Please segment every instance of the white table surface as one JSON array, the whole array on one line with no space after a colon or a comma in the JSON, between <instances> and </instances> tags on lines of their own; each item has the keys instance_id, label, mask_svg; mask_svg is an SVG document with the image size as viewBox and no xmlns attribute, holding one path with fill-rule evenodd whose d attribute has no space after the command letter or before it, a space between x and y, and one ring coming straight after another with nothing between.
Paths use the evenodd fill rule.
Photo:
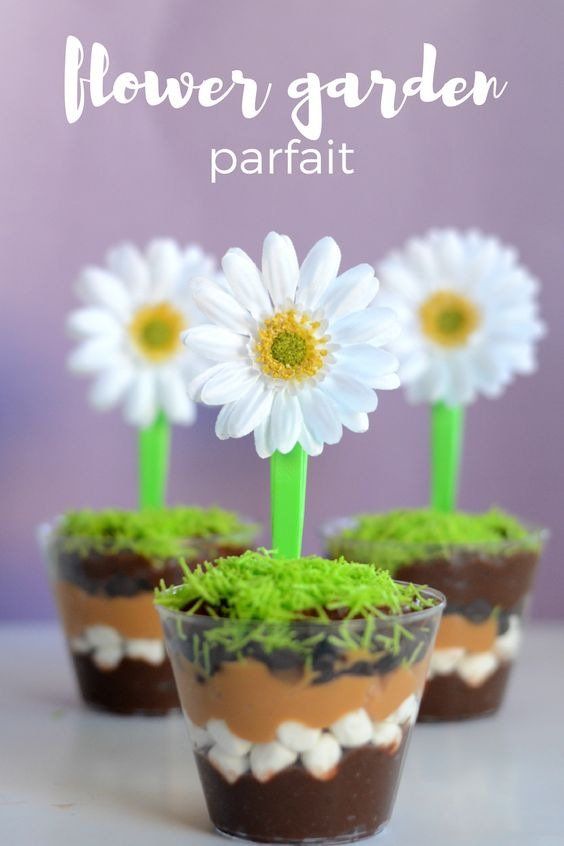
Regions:
<instances>
[{"instance_id":1,"label":"white table surface","mask_svg":"<svg viewBox=\"0 0 564 846\"><path fill-rule=\"evenodd\" d=\"M61 634L55 626L0 626L0 845L5 846L198 846L215 846L229 842L211 830L181 716L150 718L114 717L89 711L79 704ZM564 626L528 627L520 664L515 670L504 711L494 718L455 724L419 725L415 728L392 822L385 833L374 839L381 846L564 846Z\"/></svg>"}]
</instances>

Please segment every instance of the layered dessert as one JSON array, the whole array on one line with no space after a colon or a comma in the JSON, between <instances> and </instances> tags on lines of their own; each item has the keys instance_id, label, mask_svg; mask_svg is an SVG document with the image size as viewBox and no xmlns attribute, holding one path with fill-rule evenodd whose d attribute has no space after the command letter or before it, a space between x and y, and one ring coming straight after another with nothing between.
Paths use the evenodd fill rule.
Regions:
<instances>
[{"instance_id":1,"label":"layered dessert","mask_svg":"<svg viewBox=\"0 0 564 846\"><path fill-rule=\"evenodd\" d=\"M529 594L545 537L544 532L529 529L514 517L496 508L484 514L444 513L429 510L397 511L379 515L366 515L326 527L327 546L332 556L345 555L386 568L398 579L411 579L434 587L446 596L447 602L430 663L429 676L420 710L420 720L446 720L480 716L495 712L501 704L512 665L520 647L523 610Z\"/></svg>"},{"instance_id":2,"label":"layered dessert","mask_svg":"<svg viewBox=\"0 0 564 846\"><path fill-rule=\"evenodd\" d=\"M216 508L178 508L138 511L67 512L53 527L47 527L43 533L51 572L53 589L83 698L88 704L118 713L163 714L179 706L170 665L166 656L161 626L153 605L154 589L162 583L171 584L180 579L183 571L214 555L241 552L253 541L255 527L242 523L236 515Z\"/></svg>"},{"instance_id":3,"label":"layered dessert","mask_svg":"<svg viewBox=\"0 0 564 846\"><path fill-rule=\"evenodd\" d=\"M276 559L263 552L248 552L243 555L223 558L186 573L180 585L158 591L157 600L182 706L186 716L211 820L220 832L260 842L348 842L379 831L389 819L410 731L416 718L443 600L437 592L395 582L388 573L365 565L317 558Z\"/></svg>"}]
</instances>

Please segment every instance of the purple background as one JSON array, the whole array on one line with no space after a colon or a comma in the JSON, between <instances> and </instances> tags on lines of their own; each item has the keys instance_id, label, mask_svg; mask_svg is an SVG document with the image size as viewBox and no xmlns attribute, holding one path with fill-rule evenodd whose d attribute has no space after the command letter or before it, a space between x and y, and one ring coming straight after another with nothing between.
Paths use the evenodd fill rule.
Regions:
<instances>
[{"instance_id":1,"label":"purple background","mask_svg":"<svg viewBox=\"0 0 564 846\"><path fill-rule=\"evenodd\" d=\"M551 528L553 536L538 579L535 613L556 618L564 602L562 511L564 473L562 451L564 337L556 322L564 304L562 253L562 104L564 3L500 0L387 0L308 1L216 0L212 3L185 0L3 1L2 34L4 104L0 149L4 246L1 296L0 371L2 386L1 438L3 551L0 567L0 618L48 617L54 612L34 535L35 524L70 507L135 505L135 438L118 413L92 413L85 401L87 384L64 372L69 343L62 330L66 313L75 303L71 286L82 264L100 262L107 248L126 238L142 244L156 234L197 241L218 254L237 244L257 257L264 234L272 227L293 236L301 255L320 236L331 233L342 246L344 267L377 257L433 225L478 226L518 245L524 261L543 280L543 311L553 330L542 344L540 374L515 383L500 401L479 401L469 413L460 505L479 510L496 503ZM469 104L455 109L411 102L394 121L381 120L375 98L353 112L336 103L326 110L325 135L355 148L356 176L229 176L213 187L209 180L209 147L282 146L296 134L284 90L290 80L312 69L326 80L349 70L365 76L374 67L401 81L419 71L424 40L439 47L438 79L470 74L478 67L510 83L502 99L479 109ZM426 496L426 412L408 407L400 392L384 394L367 436L347 434L340 445L311 462L306 551L317 548L316 525L330 516L423 503ZM148 108L140 99L132 105L91 109L72 127L65 122L62 93L64 41L71 32L87 43L98 39L109 48L114 71L156 68L163 77L189 69L198 77L227 74L236 67L275 87L270 103L258 120L243 121L235 99L211 110ZM251 439L218 443L210 431L215 412L202 410L195 428L175 431L170 501L219 503L267 521L268 464L255 457Z\"/></svg>"}]
</instances>

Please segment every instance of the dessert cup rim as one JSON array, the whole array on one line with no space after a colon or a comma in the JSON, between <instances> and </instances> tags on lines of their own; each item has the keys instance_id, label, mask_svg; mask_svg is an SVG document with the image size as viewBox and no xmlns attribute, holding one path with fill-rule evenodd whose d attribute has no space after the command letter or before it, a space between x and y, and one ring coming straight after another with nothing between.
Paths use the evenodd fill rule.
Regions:
<instances>
[{"instance_id":1,"label":"dessert cup rim","mask_svg":"<svg viewBox=\"0 0 564 846\"><path fill-rule=\"evenodd\" d=\"M156 602L154 604L162 620L166 617L184 621L197 621L203 625L212 623L220 625L237 623L252 624L257 626L272 625L287 625L294 628L309 627L316 625L331 630L338 630L340 626L346 623L354 628L362 628L366 623L367 619L373 619L376 625L381 624L397 623L407 625L413 622L418 622L443 611L446 605L446 598L442 592L427 586L395 579L396 584L405 585L414 584L419 588L423 594L438 600L433 606L414 611L408 611L402 614L391 614L384 617L370 616L363 618L332 620L325 621L314 618L286 620L242 618L212 617L205 615L192 614L167 607Z\"/></svg>"},{"instance_id":2,"label":"dessert cup rim","mask_svg":"<svg viewBox=\"0 0 564 846\"><path fill-rule=\"evenodd\" d=\"M499 552L509 548L513 548L535 541L544 546L550 538L551 534L550 529L531 523L523 522L526 533L522 538L502 538L494 540L476 541L441 541L437 540L417 541L386 539L373 539L350 537L343 538L343 541L352 546L371 546L388 549L415 550L463 550L467 549ZM360 515L337 518L323 523L319 528L319 534L325 542L337 539L343 530L353 528Z\"/></svg>"}]
</instances>

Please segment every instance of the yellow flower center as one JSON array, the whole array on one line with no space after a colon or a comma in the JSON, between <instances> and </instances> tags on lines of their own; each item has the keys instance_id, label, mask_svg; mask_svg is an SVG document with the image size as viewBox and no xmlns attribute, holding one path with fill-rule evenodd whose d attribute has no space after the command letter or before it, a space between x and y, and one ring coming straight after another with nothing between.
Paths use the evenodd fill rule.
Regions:
<instances>
[{"instance_id":1,"label":"yellow flower center","mask_svg":"<svg viewBox=\"0 0 564 846\"><path fill-rule=\"evenodd\" d=\"M166 302L144 306L136 312L129 326L129 333L132 340L139 353L145 358L152 362L162 362L176 355L181 347L181 332L187 328L184 316L179 310Z\"/></svg>"},{"instance_id":2,"label":"yellow flower center","mask_svg":"<svg viewBox=\"0 0 564 846\"><path fill-rule=\"evenodd\" d=\"M327 352L326 346L327 338L318 336L320 324L303 315L298 315L293 309L277 314L265 321L259 330L255 346L256 360L265 374L277 379L301 381L313 376L322 368Z\"/></svg>"},{"instance_id":3,"label":"yellow flower center","mask_svg":"<svg viewBox=\"0 0 564 846\"><path fill-rule=\"evenodd\" d=\"M481 323L481 314L478 308L468 299L463 295L450 291L442 290L434 293L422 304L419 310L419 316L422 329L425 335L439 345L446 347L455 347L464 345Z\"/></svg>"}]
</instances>

